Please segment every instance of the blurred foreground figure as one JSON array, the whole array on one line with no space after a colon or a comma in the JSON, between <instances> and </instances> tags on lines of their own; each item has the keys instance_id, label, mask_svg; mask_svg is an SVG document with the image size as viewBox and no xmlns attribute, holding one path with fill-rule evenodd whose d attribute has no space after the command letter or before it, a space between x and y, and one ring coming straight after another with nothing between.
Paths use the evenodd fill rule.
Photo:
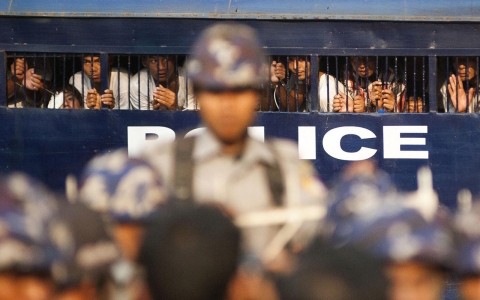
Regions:
<instances>
[{"instance_id":1,"label":"blurred foreground figure","mask_svg":"<svg viewBox=\"0 0 480 300\"><path fill-rule=\"evenodd\" d=\"M452 266L453 250L453 240L449 215L443 209L439 209L437 197L431 188L431 174L428 169L420 169L418 174L419 186L415 193L404 195L396 193L387 176L377 170L373 172L366 165L359 169L353 164L347 171L332 197L325 228L324 235L337 247L352 245L366 251L384 263L387 277L389 281L389 300L436 300L441 299L448 273Z\"/></svg>"},{"instance_id":2,"label":"blurred foreground figure","mask_svg":"<svg viewBox=\"0 0 480 300\"><path fill-rule=\"evenodd\" d=\"M192 56L188 62L188 74L192 81L198 103L201 108L200 114L206 129L193 138L180 139L172 144L155 146L145 150L143 156L163 175L169 194L182 201L193 199L199 203L216 202L229 209L232 214L236 215L265 210L281 206L290 207L320 203L323 195L323 187L315 176L313 166L299 160L296 144L283 140L268 140L264 143L249 137L247 128L254 123L262 86L268 79L268 70L254 29L241 24L220 23L205 30L194 46ZM244 229L244 249L258 258L278 229L272 226ZM292 244L302 246L314 232L304 229L296 237Z\"/></svg>"},{"instance_id":3,"label":"blurred foreground figure","mask_svg":"<svg viewBox=\"0 0 480 300\"><path fill-rule=\"evenodd\" d=\"M364 252L349 246L338 249L331 246L317 239L306 251L300 254L297 268L292 274L279 280L278 289L282 299L290 299L305 300L309 299L324 300L387 300L387 282L382 270L382 264Z\"/></svg>"},{"instance_id":4,"label":"blurred foreground figure","mask_svg":"<svg viewBox=\"0 0 480 300\"><path fill-rule=\"evenodd\" d=\"M104 222L99 214L89 209L84 205L80 203L71 204L63 201L59 206L58 212L50 228L50 235L61 250L62 256L53 264L52 271L56 287L56 293L55 300L87 300L108 299L108 293L107 284L110 278L112 264L120 258L120 251L113 239L106 230Z\"/></svg>"},{"instance_id":5,"label":"blurred foreground figure","mask_svg":"<svg viewBox=\"0 0 480 300\"><path fill-rule=\"evenodd\" d=\"M472 203L471 195L469 191L463 190L459 195L458 211L455 216L454 220L454 224L458 239L456 242L457 253L455 263L455 269L460 281L460 291L464 300L476 300L480 299L480 203L478 200Z\"/></svg>"},{"instance_id":6,"label":"blurred foreground figure","mask_svg":"<svg viewBox=\"0 0 480 300\"><path fill-rule=\"evenodd\" d=\"M152 299L173 300L220 300L225 299L228 284L233 278L236 271L240 252L240 232L234 225L230 217L217 207L209 206L195 206L170 206L164 209L146 231L144 242L140 255L140 260L147 268L147 279L151 293Z\"/></svg>"},{"instance_id":7,"label":"blurred foreground figure","mask_svg":"<svg viewBox=\"0 0 480 300\"><path fill-rule=\"evenodd\" d=\"M121 250L123 259L113 266L113 277L116 287L112 299L138 299L143 292L143 270L136 262L143 237L145 227L157 212L160 205L165 201L164 196L162 182L158 174L144 160L128 158L126 150L123 149L100 155L91 160L84 170L80 183L79 200L95 210L103 213L110 223L114 238Z\"/></svg>"},{"instance_id":8,"label":"blurred foreground figure","mask_svg":"<svg viewBox=\"0 0 480 300\"><path fill-rule=\"evenodd\" d=\"M0 181L0 300L47 300L52 299L55 289L50 270L52 264L59 256L59 250L52 241L48 233L49 223L56 209L56 202L53 195L37 182L19 173L16 173Z\"/></svg>"}]
</instances>

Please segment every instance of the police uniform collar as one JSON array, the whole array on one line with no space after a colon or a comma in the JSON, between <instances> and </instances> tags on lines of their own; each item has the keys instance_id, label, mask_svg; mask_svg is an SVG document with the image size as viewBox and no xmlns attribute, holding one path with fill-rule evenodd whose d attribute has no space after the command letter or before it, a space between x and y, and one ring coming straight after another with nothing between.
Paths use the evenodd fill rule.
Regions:
<instances>
[{"instance_id":1,"label":"police uniform collar","mask_svg":"<svg viewBox=\"0 0 480 300\"><path fill-rule=\"evenodd\" d=\"M195 144L193 151L193 159L196 161L201 161L221 155L221 143L210 130L206 129L196 137ZM250 137L247 137L246 144L244 150L240 156L239 159L245 162L255 162L260 161L270 165L275 162L275 156L273 150L271 149L273 146L269 147L264 143Z\"/></svg>"}]
</instances>

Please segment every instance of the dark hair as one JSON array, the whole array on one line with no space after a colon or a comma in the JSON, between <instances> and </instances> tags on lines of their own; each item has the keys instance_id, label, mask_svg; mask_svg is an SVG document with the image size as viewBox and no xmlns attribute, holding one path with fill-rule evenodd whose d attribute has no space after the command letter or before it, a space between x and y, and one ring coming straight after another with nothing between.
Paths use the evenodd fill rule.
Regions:
<instances>
[{"instance_id":1,"label":"dark hair","mask_svg":"<svg viewBox=\"0 0 480 300\"><path fill-rule=\"evenodd\" d=\"M298 266L294 273L278 280L278 288L281 299L295 299L299 300L306 299L329 300L384 300L387 296L387 281L384 275L382 264L365 253L350 247L335 248L320 240L316 240L299 258Z\"/></svg>"},{"instance_id":2,"label":"dark hair","mask_svg":"<svg viewBox=\"0 0 480 300\"><path fill-rule=\"evenodd\" d=\"M178 206L168 205L147 228L139 259L146 268L147 280L153 299L197 300L202 299L223 299L229 282L236 271L240 242L240 231L224 213L216 207L208 206Z\"/></svg>"},{"instance_id":3,"label":"dark hair","mask_svg":"<svg viewBox=\"0 0 480 300\"><path fill-rule=\"evenodd\" d=\"M66 84L64 88L65 93L70 93L73 97L74 98L73 101L79 100L78 101L79 103L81 108L84 108L84 103L83 98L81 94L73 85L67 84Z\"/></svg>"},{"instance_id":4,"label":"dark hair","mask_svg":"<svg viewBox=\"0 0 480 300\"><path fill-rule=\"evenodd\" d=\"M86 279L97 288L97 291L104 289L110 274L110 268L120 257L120 250L116 247L114 239L108 231L105 223L100 213L92 210L82 203L77 203L71 204L65 200L58 203L58 210L56 218L51 226L52 236L56 225L60 228L64 227L70 238L73 243L69 245L67 241L57 241L57 246L63 250L62 257L57 261L53 270L53 277L58 290L63 290L78 286ZM77 259L80 252L83 257L88 257L89 261L87 264ZM98 256L100 250L103 250L102 255ZM110 250L107 252L104 251L106 249Z\"/></svg>"},{"instance_id":5,"label":"dark hair","mask_svg":"<svg viewBox=\"0 0 480 300\"><path fill-rule=\"evenodd\" d=\"M65 84L64 86L61 86L56 89L56 91L57 93L64 92L63 98L64 97L65 99L65 94L71 94L74 99L73 98L73 102L78 101L79 104L81 108L84 108L84 102L83 98L81 94L73 85L69 84Z\"/></svg>"}]
</instances>

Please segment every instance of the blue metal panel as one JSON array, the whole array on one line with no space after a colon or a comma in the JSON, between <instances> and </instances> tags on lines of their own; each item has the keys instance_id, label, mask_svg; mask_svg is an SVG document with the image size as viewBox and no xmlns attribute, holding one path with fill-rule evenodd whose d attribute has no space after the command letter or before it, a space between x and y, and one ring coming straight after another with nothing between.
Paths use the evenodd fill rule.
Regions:
<instances>
[{"instance_id":1,"label":"blue metal panel","mask_svg":"<svg viewBox=\"0 0 480 300\"><path fill-rule=\"evenodd\" d=\"M451 207L455 206L456 194L459 189L467 187L475 194L480 192L478 181L480 174L480 144L475 142L480 140L480 116L475 114L383 114L346 114L260 113L257 124L265 127L265 135L276 136L297 140L298 134L298 126L316 126L317 158L314 163L322 178L328 182L336 177L341 169L347 162L330 157L323 148L322 141L326 132L340 126L360 126L373 132L378 138L362 140L354 136L344 136L341 146L344 150L353 152L363 147L369 147L378 150L374 157L378 160L380 167L392 175L395 182L404 190L416 190L416 170L423 165L428 165L433 169L434 185L439 194L441 201ZM69 173L78 174L83 166L94 154L106 149L127 146L127 126L164 126L178 131L199 126L199 115L194 112L174 112L102 110L98 111L77 110L79 111L28 109L0 109L0 118L3 122L0 128L0 171L24 170L48 183L53 188L62 190L65 176ZM404 146L402 150L429 150L429 159L383 159L383 133L382 128L387 125L394 126L417 125L428 126L428 133L419 136L426 138L426 146Z\"/></svg>"},{"instance_id":2,"label":"blue metal panel","mask_svg":"<svg viewBox=\"0 0 480 300\"><path fill-rule=\"evenodd\" d=\"M21 0L12 0L3 2L1 15L80 17L176 17L192 18L275 19L315 19L346 20L392 20L415 21L480 21L480 2L472 0L459 0L455 1L443 0L432 1L426 0L367 0L363 1L347 0L319 0L315 1L305 0L290 1L284 0L259 1L255 0L181 0L176 1L154 0L104 0L82 1L71 0L53 1Z\"/></svg>"},{"instance_id":3,"label":"blue metal panel","mask_svg":"<svg viewBox=\"0 0 480 300\"><path fill-rule=\"evenodd\" d=\"M332 55L416 55L480 55L479 25L469 23L427 23L347 21L343 22L329 21L269 21L247 20L243 22L257 29L264 45L272 55L305 55L309 54ZM94 52L148 54L187 53L202 29L217 21L200 19L134 19L130 18L116 19L48 18L15 18L0 18L0 48L10 51L61 52L89 53Z\"/></svg>"}]
</instances>

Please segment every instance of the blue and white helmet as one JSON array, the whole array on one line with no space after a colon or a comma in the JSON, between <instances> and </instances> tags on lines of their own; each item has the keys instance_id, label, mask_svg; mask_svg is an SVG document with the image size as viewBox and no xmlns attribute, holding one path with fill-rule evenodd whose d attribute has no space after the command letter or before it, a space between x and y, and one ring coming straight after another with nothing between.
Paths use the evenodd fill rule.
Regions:
<instances>
[{"instance_id":1,"label":"blue and white helmet","mask_svg":"<svg viewBox=\"0 0 480 300\"><path fill-rule=\"evenodd\" d=\"M187 65L187 72L192 81L195 85L208 90L220 90L246 88L260 88L262 84L266 82L268 78L268 70L265 58L265 55L257 38L257 34L254 29L246 25L237 23L218 23L204 30L199 38L194 45L192 51L192 55L189 59Z\"/></svg>"},{"instance_id":2,"label":"blue and white helmet","mask_svg":"<svg viewBox=\"0 0 480 300\"><path fill-rule=\"evenodd\" d=\"M79 200L85 203L94 210L108 214L115 222L145 222L156 212L159 206L165 199L163 185L159 175L148 163L143 160L135 158L129 158L125 149L121 149L108 153L102 154L93 158L84 169L80 182L79 195Z\"/></svg>"},{"instance_id":3,"label":"blue and white helmet","mask_svg":"<svg viewBox=\"0 0 480 300\"><path fill-rule=\"evenodd\" d=\"M454 228L456 235L456 244L457 254L455 262L455 269L459 276L480 275L480 200L472 201L470 192L464 190L459 193L459 206L458 210L454 216L453 221Z\"/></svg>"},{"instance_id":4,"label":"blue and white helmet","mask_svg":"<svg viewBox=\"0 0 480 300\"><path fill-rule=\"evenodd\" d=\"M347 174L332 193L330 197L330 205L322 234L336 246L352 245L365 250L379 259L391 262L400 262L415 261L451 269L453 253L453 239L449 215L429 198L434 196L431 192L424 192L425 188L419 185L419 191L415 195L398 193L387 174L376 169L371 165L359 164ZM362 167L369 167L367 171L363 171ZM427 169L420 172L426 173Z\"/></svg>"},{"instance_id":5,"label":"blue and white helmet","mask_svg":"<svg viewBox=\"0 0 480 300\"><path fill-rule=\"evenodd\" d=\"M57 202L55 196L39 182L21 173L16 173L4 178L0 184L0 271L17 271L26 273L33 272L49 272L52 263L59 257L59 252L48 234L48 228L57 208Z\"/></svg>"},{"instance_id":6,"label":"blue and white helmet","mask_svg":"<svg viewBox=\"0 0 480 300\"><path fill-rule=\"evenodd\" d=\"M69 203L65 201L58 205L58 213L52 221L49 227L49 232L51 239L59 250L61 255L55 261L52 267L52 276L58 288L65 288L79 285L84 280L88 280L93 283L99 282L105 279L109 275L110 269L113 263L120 259L121 255L120 251L109 231L108 231L101 214L90 209L85 205L81 203Z\"/></svg>"},{"instance_id":7,"label":"blue and white helmet","mask_svg":"<svg viewBox=\"0 0 480 300\"><path fill-rule=\"evenodd\" d=\"M380 220L372 224L370 234L372 234L383 225L381 237L378 242L371 246L371 252L376 256L391 262L400 263L411 261L419 262L445 269L450 269L453 267L454 255L454 241L449 218L437 218L432 221L427 221L417 210L406 208L404 212L394 217L387 220Z\"/></svg>"}]
</instances>

